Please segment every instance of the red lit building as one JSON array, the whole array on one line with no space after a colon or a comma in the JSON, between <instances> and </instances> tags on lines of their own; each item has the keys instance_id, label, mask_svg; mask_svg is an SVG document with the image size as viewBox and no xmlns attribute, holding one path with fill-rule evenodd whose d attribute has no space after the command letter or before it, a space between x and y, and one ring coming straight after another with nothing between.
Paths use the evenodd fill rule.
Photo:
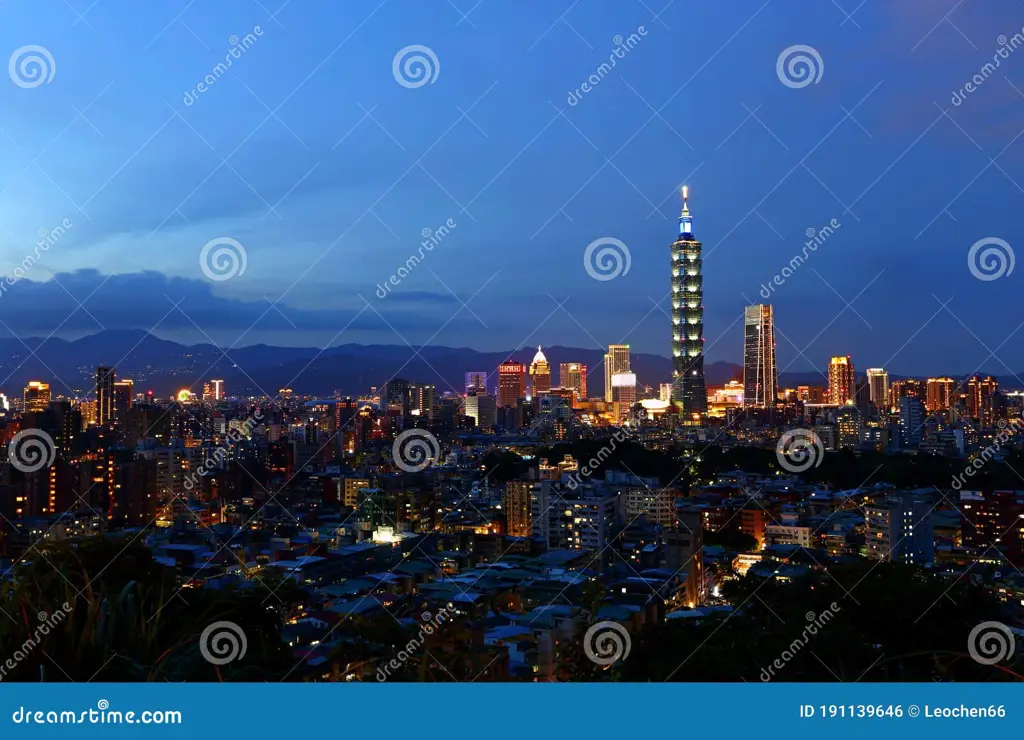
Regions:
<instances>
[{"instance_id":1,"label":"red lit building","mask_svg":"<svg viewBox=\"0 0 1024 740\"><path fill-rule=\"evenodd\" d=\"M524 363L514 362L506 362L500 364L498 368L498 407L516 407L518 399L526 397L527 377L527 367Z\"/></svg>"}]
</instances>

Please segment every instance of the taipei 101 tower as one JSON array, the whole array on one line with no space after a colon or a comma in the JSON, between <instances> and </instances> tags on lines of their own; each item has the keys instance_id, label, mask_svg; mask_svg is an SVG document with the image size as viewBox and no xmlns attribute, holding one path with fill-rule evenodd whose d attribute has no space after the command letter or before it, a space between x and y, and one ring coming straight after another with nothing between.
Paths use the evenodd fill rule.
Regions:
<instances>
[{"instance_id":1,"label":"taipei 101 tower","mask_svg":"<svg viewBox=\"0 0 1024 740\"><path fill-rule=\"evenodd\" d=\"M683 206L679 220L679 233L672 245L672 359L673 363L672 384L672 400L680 403L686 422L693 423L707 412L707 400L704 373L703 305L701 243L695 239L692 230L692 220L688 206L688 190L685 185L682 189Z\"/></svg>"}]
</instances>

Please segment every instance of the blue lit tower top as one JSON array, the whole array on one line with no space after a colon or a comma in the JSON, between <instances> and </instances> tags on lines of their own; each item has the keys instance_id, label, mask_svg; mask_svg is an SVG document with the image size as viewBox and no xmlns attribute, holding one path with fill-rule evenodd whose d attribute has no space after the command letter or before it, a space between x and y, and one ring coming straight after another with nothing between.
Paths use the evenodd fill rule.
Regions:
<instances>
[{"instance_id":1,"label":"blue lit tower top","mask_svg":"<svg viewBox=\"0 0 1024 740\"><path fill-rule=\"evenodd\" d=\"M688 206L688 187L684 185L681 190L682 194L682 210L679 219L679 231L680 235L692 235L692 218Z\"/></svg>"},{"instance_id":2,"label":"blue lit tower top","mask_svg":"<svg viewBox=\"0 0 1024 740\"><path fill-rule=\"evenodd\" d=\"M673 380L672 399L681 403L685 424L700 424L707 409L707 400L704 373L703 296L702 275L702 245L693 235L691 214L688 205L688 187L682 186L682 208L679 220L679 234L671 246L672 258L672 338Z\"/></svg>"}]
</instances>

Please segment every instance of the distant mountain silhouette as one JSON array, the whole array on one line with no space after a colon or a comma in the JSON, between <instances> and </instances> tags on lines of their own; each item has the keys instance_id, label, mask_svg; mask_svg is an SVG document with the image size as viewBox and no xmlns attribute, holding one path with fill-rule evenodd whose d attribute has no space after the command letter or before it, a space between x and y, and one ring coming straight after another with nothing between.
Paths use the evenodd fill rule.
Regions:
<instances>
[{"instance_id":1,"label":"distant mountain silhouette","mask_svg":"<svg viewBox=\"0 0 1024 740\"><path fill-rule=\"evenodd\" d=\"M0 392L18 397L29 380L49 381L54 395L89 395L93 390L96 365L116 365L118 378L133 378L137 392L152 390L159 396L167 396L184 387L200 393L203 382L215 377L225 380L229 395L276 395L279 389L289 387L299 394L331 395L336 389L348 395L358 395L395 377L436 384L438 392L464 390L464 374L470 371L487 371L490 375L488 386L494 393L497 364L509 358L529 364L537 350L534 346L499 352L482 352L467 348L345 344L322 350L315 347L278 347L259 344L225 351L211 344L185 345L162 339L142 330L108 330L72 341L54 338L0 339ZM560 384L559 363L580 361L588 365L588 392L593 398L604 394L603 350L553 346L543 348L551 367L553 385ZM630 359L639 384L654 388L670 379L671 365L669 358L636 352ZM705 373L708 385L722 385L734 378L742 379L742 366L720 361L706 364ZM779 384L784 387L827 384L821 372L782 373Z\"/></svg>"}]
</instances>

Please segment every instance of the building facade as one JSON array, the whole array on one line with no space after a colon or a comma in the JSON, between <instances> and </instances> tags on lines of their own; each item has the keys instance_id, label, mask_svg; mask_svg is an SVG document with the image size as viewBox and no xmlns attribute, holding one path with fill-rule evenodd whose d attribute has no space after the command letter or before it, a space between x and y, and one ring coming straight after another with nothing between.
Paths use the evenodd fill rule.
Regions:
<instances>
[{"instance_id":1,"label":"building facade","mask_svg":"<svg viewBox=\"0 0 1024 740\"><path fill-rule=\"evenodd\" d=\"M773 314L772 306L764 304L757 304L745 308L744 325L744 406L763 408L774 406L777 398L778 387Z\"/></svg>"},{"instance_id":2,"label":"building facade","mask_svg":"<svg viewBox=\"0 0 1024 740\"><path fill-rule=\"evenodd\" d=\"M694 238L691 215L688 206L688 190L683 186L683 204L679 222L679 235L671 246L673 399L680 402L683 414L687 421L696 421L707 412L707 399L704 374L703 308L701 243Z\"/></svg>"}]
</instances>

